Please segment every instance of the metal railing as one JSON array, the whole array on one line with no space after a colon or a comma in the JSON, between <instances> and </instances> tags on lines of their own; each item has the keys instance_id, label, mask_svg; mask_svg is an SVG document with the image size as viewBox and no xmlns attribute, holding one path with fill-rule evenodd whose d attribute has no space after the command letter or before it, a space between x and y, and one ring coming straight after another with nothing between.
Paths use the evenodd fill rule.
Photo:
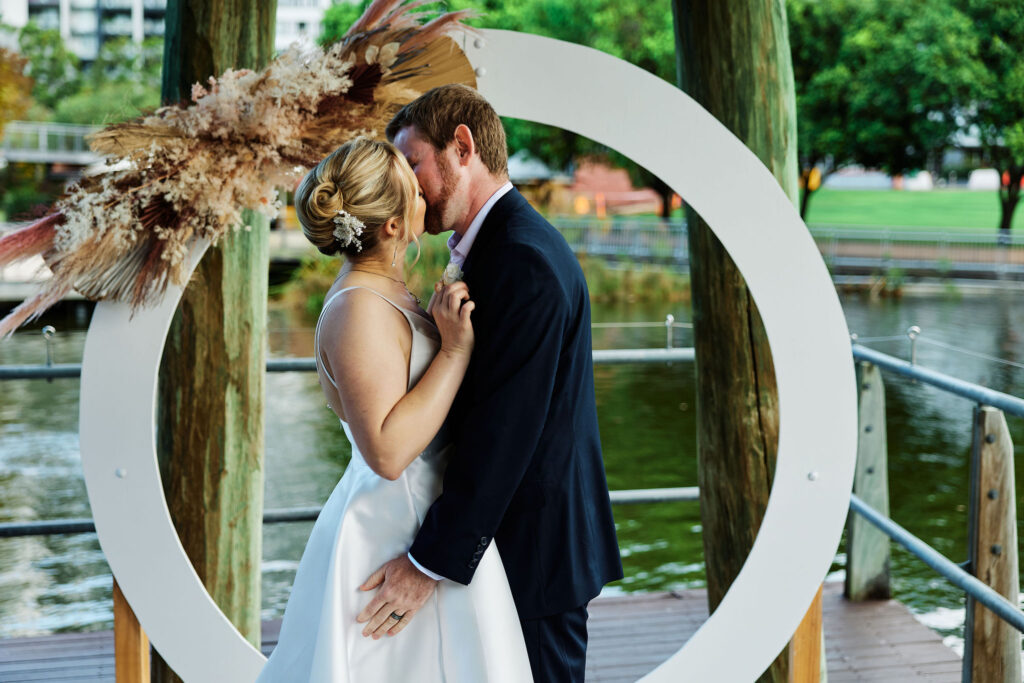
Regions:
<instances>
[{"instance_id":1,"label":"metal railing","mask_svg":"<svg viewBox=\"0 0 1024 683\"><path fill-rule=\"evenodd\" d=\"M93 520L85 518L70 518L68 519L0 523L0 538L95 533L96 529ZM610 491L612 505L626 505L687 501L698 501L699 495L697 487L677 487ZM301 522L315 521L322 508L318 506L304 506L300 507L266 510L263 515L263 524Z\"/></svg>"},{"instance_id":2,"label":"metal railing","mask_svg":"<svg viewBox=\"0 0 1024 683\"><path fill-rule=\"evenodd\" d=\"M690 348L676 348L672 346L672 329L678 327L687 327L687 323L676 323L673 316L668 315L663 323L625 323L624 326L664 327L668 330L667 347L660 349L629 349L593 350L594 364L657 363L687 362L694 360L694 350ZM42 331L46 344L46 363L38 365L0 366L0 380L78 378L81 374L81 364L53 364L51 344L55 331L52 326L45 326ZM95 533L95 527L91 519L63 519L22 522L0 523L0 538L43 535ZM694 487L610 491L611 502L617 505L698 500L698 489ZM265 511L263 517L264 524L272 523L314 521L322 508L313 506ZM316 372L315 358L268 359L266 366L267 372ZM608 323L600 325L606 327L614 324Z\"/></svg>"},{"instance_id":3,"label":"metal railing","mask_svg":"<svg viewBox=\"0 0 1024 683\"><path fill-rule=\"evenodd\" d=\"M1014 235L1000 236L995 229L982 232L929 230L921 231L891 228L868 229L852 226L812 224L809 228L826 262L834 272L863 273L879 270L912 272L916 274L941 277L989 279L1003 277L1024 278L1024 238Z\"/></svg>"},{"instance_id":4,"label":"metal railing","mask_svg":"<svg viewBox=\"0 0 1024 683\"><path fill-rule=\"evenodd\" d=\"M551 222L566 240L574 252L609 259L668 264L684 267L689 263L688 243L685 222L654 219L622 218L604 221L589 219L553 218Z\"/></svg>"},{"instance_id":5,"label":"metal railing","mask_svg":"<svg viewBox=\"0 0 1024 683\"><path fill-rule=\"evenodd\" d=\"M593 363L598 364L659 363L685 362L694 360L693 348L682 348L674 346L674 330L692 328L692 323L676 322L673 315L668 314L663 322L620 322L594 323L593 328L630 328L634 327L651 328L664 328L666 332L666 346L662 349L614 349L593 351ZM56 333L54 326L46 325L41 331L45 344L45 363L32 365L0 365L0 380L46 380L76 378L81 376L82 367L80 363L53 364L52 340ZM316 372L315 358L310 357L267 359L265 368L267 372Z\"/></svg>"},{"instance_id":6,"label":"metal railing","mask_svg":"<svg viewBox=\"0 0 1024 683\"><path fill-rule=\"evenodd\" d=\"M915 326L907 330L911 341L911 361L905 361L855 343L851 348L855 360L861 362L858 371L875 378L859 383L860 401L875 405L862 425L864 432L874 431L874 419L885 420L884 414L870 414L872 410L881 410L881 402L867 398L870 392L882 392L879 370L961 397L974 403L972 446L969 458L968 534L967 561L959 565L861 499L856 481L850 504L851 511L915 556L967 595L967 605L964 626L964 655L961 681L1000 681L1019 680L1020 633L1024 633L1024 614L1017 603L1020 577L1016 572L1018 554L1015 510L1009 502L1015 499L1013 468L1014 453L1003 414L1024 417L1024 400L917 365L915 347L921 330ZM872 576L882 552L888 558L888 548L880 550L869 541L860 541L860 547L847 547L847 590L851 591L850 576L856 576L854 590L862 590L867 582L883 581L888 592L888 569ZM861 448L859 456L867 459L858 465L857 480L864 486L865 494L885 503L889 496L883 485L887 478L870 477L873 464L884 464L884 444L880 455ZM976 604L984 606L1012 630L988 618L979 628ZM854 569L851 559L860 555L867 569ZM1007 669L1000 657L1010 651L1015 652ZM848 534L848 543L857 543L857 535ZM1009 599L986 582L998 587L1014 599Z\"/></svg>"},{"instance_id":7,"label":"metal railing","mask_svg":"<svg viewBox=\"0 0 1024 683\"><path fill-rule=\"evenodd\" d=\"M85 137L101 129L96 126L41 122L12 121L4 127L2 144L0 142L0 156L10 162L43 163L63 163L85 166L99 161L103 158L91 151Z\"/></svg>"},{"instance_id":8,"label":"metal railing","mask_svg":"<svg viewBox=\"0 0 1024 683\"><path fill-rule=\"evenodd\" d=\"M659 363L687 362L695 360L693 348L666 348L664 349L631 349L597 350L593 351L593 363L598 364ZM79 378L82 370L81 364L41 364L37 365L18 365L0 366L0 380L14 380ZM266 372L316 372L315 358L304 358L268 359L266 365Z\"/></svg>"},{"instance_id":9,"label":"metal railing","mask_svg":"<svg viewBox=\"0 0 1024 683\"><path fill-rule=\"evenodd\" d=\"M973 575L974 563L970 559L962 565L954 562L883 514L865 503L858 495L851 494L850 509L966 593L968 598L986 607L1018 631L1024 632L1024 611ZM869 363L887 372L928 385L984 406L990 406L1015 416L1024 417L1024 399L1000 392L947 375L857 344L852 344L852 359ZM594 364L683 362L695 360L692 348L672 348L670 336L668 349L594 350ZM87 519L67 519L0 524L0 537L95 532L92 521ZM699 500L698 487L671 488L611 491L611 502L617 505ZM79 376L80 364L0 367L0 379L33 379ZM264 513L264 523L314 521L321 510L315 507L269 510ZM268 360L268 372L316 371L313 358ZM970 681L971 642L965 637L968 644L965 650L964 681ZM972 629L972 610L968 609L967 631ZM972 474L976 468L977 452L972 451ZM664 324L671 332L674 321L669 317Z\"/></svg>"},{"instance_id":10,"label":"metal railing","mask_svg":"<svg viewBox=\"0 0 1024 683\"><path fill-rule=\"evenodd\" d=\"M854 344L852 350L855 359L869 362L889 372L933 386L947 392L981 404L991 406L1018 417L1024 417L1024 399L1000 392L950 376L880 352L862 345Z\"/></svg>"},{"instance_id":11,"label":"metal railing","mask_svg":"<svg viewBox=\"0 0 1024 683\"><path fill-rule=\"evenodd\" d=\"M1024 632L1024 612L966 570L962 566L951 561L928 544L866 504L856 494L851 494L850 509L867 520L877 528L903 547L957 587L991 610L1019 631Z\"/></svg>"},{"instance_id":12,"label":"metal railing","mask_svg":"<svg viewBox=\"0 0 1024 683\"><path fill-rule=\"evenodd\" d=\"M849 226L813 224L809 229L833 275L858 277L884 275L892 279L907 275L945 279L1007 280L1024 281L1024 237L1012 235L1001 241L995 230L984 232L907 231L895 229L855 229ZM690 267L686 223L678 220L665 222L658 219L620 217L601 221L591 218L552 218L552 222L576 253L613 262L656 264L681 269ZM269 235L270 252L275 259L293 260L315 252L299 230L274 230ZM37 148L52 137L37 130L20 130L16 127L4 138L2 153L10 158L7 148L19 140L32 141ZM49 276L45 269L37 276L32 273L41 260L36 259L30 269L20 268L14 277L2 276L6 281L30 283Z\"/></svg>"}]
</instances>

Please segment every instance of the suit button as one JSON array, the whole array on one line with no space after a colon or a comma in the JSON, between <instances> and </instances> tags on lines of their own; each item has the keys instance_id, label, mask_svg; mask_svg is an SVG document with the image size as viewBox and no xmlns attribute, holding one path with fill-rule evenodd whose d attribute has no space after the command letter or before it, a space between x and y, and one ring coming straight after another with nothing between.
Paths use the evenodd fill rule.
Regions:
<instances>
[{"instance_id":1,"label":"suit button","mask_svg":"<svg viewBox=\"0 0 1024 683\"><path fill-rule=\"evenodd\" d=\"M489 541L488 537L484 536L480 538L480 542L481 544L485 544Z\"/></svg>"}]
</instances>

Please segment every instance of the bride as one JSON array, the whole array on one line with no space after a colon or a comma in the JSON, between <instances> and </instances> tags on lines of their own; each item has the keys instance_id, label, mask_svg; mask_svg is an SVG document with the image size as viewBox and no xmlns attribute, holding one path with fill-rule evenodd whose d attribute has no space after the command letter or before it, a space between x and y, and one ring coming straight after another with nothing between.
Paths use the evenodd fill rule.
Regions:
<instances>
[{"instance_id":1,"label":"bride","mask_svg":"<svg viewBox=\"0 0 1024 683\"><path fill-rule=\"evenodd\" d=\"M469 586L443 580L416 615L392 613L365 625L355 619L373 596L373 587L362 582L384 563L408 550L428 508L439 494L449 445L443 424L467 368L474 339L470 317L474 307L465 283L439 284L425 312L406 287L403 274L406 248L423 233L425 204L412 169L392 144L358 137L326 157L301 181L294 203L306 237L323 253L346 256L337 279L327 293L314 338L318 377L329 407L338 417L352 448L352 460L320 513L303 554L284 615L278 643L257 680L262 683L303 681L360 683L364 681L436 683L518 682L532 680L521 628L496 545L488 547Z\"/></svg>"}]
</instances>

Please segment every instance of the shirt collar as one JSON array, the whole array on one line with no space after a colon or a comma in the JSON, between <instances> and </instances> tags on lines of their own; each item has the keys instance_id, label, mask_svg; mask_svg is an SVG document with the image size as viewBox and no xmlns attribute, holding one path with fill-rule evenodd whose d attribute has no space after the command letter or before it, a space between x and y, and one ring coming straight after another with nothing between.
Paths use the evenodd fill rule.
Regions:
<instances>
[{"instance_id":1,"label":"shirt collar","mask_svg":"<svg viewBox=\"0 0 1024 683\"><path fill-rule=\"evenodd\" d=\"M508 181L494 192L481 208L471 222L463 236L454 232L449 238L447 243L451 254L451 260L460 266L464 265L466 259L475 240L479 230L494 204L513 188L512 182Z\"/></svg>"}]
</instances>

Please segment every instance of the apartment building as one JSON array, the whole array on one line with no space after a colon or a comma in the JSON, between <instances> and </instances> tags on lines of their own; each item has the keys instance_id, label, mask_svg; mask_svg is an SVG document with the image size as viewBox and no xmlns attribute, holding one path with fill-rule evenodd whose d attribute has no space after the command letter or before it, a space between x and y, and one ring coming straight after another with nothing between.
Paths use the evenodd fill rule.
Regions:
<instances>
[{"instance_id":1,"label":"apartment building","mask_svg":"<svg viewBox=\"0 0 1024 683\"><path fill-rule=\"evenodd\" d=\"M0 0L0 21L17 29L31 20L43 28L59 30L67 46L84 62L89 63L97 57L100 45L110 39L128 37L135 42L142 42L146 37L164 35L167 0ZM322 18L333 0L278 0L275 49L282 50L294 42L313 42L319 34Z\"/></svg>"}]
</instances>

